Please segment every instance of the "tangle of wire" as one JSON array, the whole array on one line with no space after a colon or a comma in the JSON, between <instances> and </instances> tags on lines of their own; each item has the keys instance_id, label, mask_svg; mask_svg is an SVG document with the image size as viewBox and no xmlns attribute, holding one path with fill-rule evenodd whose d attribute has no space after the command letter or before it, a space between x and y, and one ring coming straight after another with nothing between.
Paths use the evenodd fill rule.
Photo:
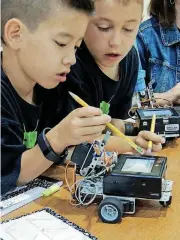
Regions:
<instances>
[{"instance_id":1,"label":"tangle of wire","mask_svg":"<svg viewBox=\"0 0 180 240\"><path fill-rule=\"evenodd\" d=\"M98 191L96 184L91 180L99 176L105 172L106 172L106 169L102 169L104 170L95 175L89 175L93 172L89 172L87 176L84 178L77 181L73 181L73 183L71 187L70 186L67 177L67 171L69 166L71 162L69 161L66 166L65 171L65 178L66 184L70 193L70 204L74 206L83 205L83 206L87 206L91 204L95 199L97 195ZM92 196L88 202L85 202L87 197L88 197L89 193L85 195L83 199L82 199L81 195L81 191L79 190L83 182L88 182L93 185L95 186L95 192ZM85 163L85 161L86 161L91 149L92 149L94 143L93 141L84 161L83 166L81 166L81 170ZM73 195L74 195L78 203L74 203L72 202L73 198ZM73 189L75 188L75 192L73 193ZM76 165L75 168L76 170ZM73 174L75 174L74 172ZM97 165L97 162L96 163Z\"/></svg>"},{"instance_id":2,"label":"tangle of wire","mask_svg":"<svg viewBox=\"0 0 180 240\"><path fill-rule=\"evenodd\" d=\"M104 169L98 173L94 175L92 175L92 171L90 171L86 177L77 181L73 181L73 183L71 187L70 186L67 177L67 171L68 167L71 162L69 161L66 166L65 171L65 180L70 193L70 204L74 206L78 206L80 205L87 206L91 204L95 199L98 193L98 189L97 185L92 181L95 180L103 174L108 171L108 164L109 164L111 159L113 159L114 155L114 154L106 161L105 155L106 157L106 152L105 150L103 151L104 157L104 165L101 167L104 167ZM89 181L90 185L94 185L95 189L94 194L89 193L85 194L84 198L82 199L80 188L83 183L88 183ZM94 142L91 145L90 149L87 154L83 164L83 166L93 146ZM73 203L73 194L76 199L78 203ZM92 195L89 200L90 201L86 201L88 195ZM75 175L76 166L75 164L74 173ZM97 164L97 160L96 163L94 167L95 168ZM75 187L75 192L73 192L73 190ZM116 153L117 155L119 154L117 153ZM82 171L82 166L81 169Z\"/></svg>"},{"instance_id":3,"label":"tangle of wire","mask_svg":"<svg viewBox=\"0 0 180 240\"><path fill-rule=\"evenodd\" d=\"M70 203L75 206L81 205L86 206L90 205L95 199L98 193L98 189L97 185L92 181L97 178L108 170L104 169L102 171L94 175L88 176L75 182L71 187L71 193L73 189L76 184L76 189L74 195L78 203L73 203L72 200L72 193L70 196ZM82 198L80 188L83 183L87 183L88 182L95 186L95 192L94 194L88 193L85 195L83 199ZM88 196L88 195L92 195L89 201L87 202L85 202Z\"/></svg>"}]
</instances>

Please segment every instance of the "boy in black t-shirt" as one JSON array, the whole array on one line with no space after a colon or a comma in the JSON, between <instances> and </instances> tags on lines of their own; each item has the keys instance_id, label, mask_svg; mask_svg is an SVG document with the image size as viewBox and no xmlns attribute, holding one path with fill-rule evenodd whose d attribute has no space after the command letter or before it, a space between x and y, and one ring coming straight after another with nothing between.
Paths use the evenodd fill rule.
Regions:
<instances>
[{"instance_id":1,"label":"boy in black t-shirt","mask_svg":"<svg viewBox=\"0 0 180 240\"><path fill-rule=\"evenodd\" d=\"M131 102L137 80L138 72L138 56L133 44L135 40L141 20L143 7L143 0L130 0L126 1L120 0L99 0L95 2L96 11L88 25L84 40L77 52L77 63L71 67L71 71L68 75L66 84L69 90L76 94L92 106L99 107L102 101L110 103L109 115L112 117L112 123L117 126L120 130L124 132L124 121L120 120L128 117L128 111L131 106ZM160 137L147 131L141 131L138 136L133 138L135 142L146 149L148 139L154 141L154 151L159 151L164 140ZM120 151L124 152L123 144ZM79 106L74 103L74 107ZM131 149L126 148L126 150L131 151ZM123 141L119 138L118 142Z\"/></svg>"},{"instance_id":2,"label":"boy in black t-shirt","mask_svg":"<svg viewBox=\"0 0 180 240\"><path fill-rule=\"evenodd\" d=\"M75 61L75 50L80 45L86 29L90 15L94 9L93 1L89 0L58 0L33 0L29 1L19 0L1 0L2 14L2 40L3 44L2 61L2 72L1 83L2 87L1 106L1 157L1 189L3 194L16 187L17 184L24 184L37 177L54 163L60 163L66 155L65 149L69 146L92 140L101 134L105 127L105 124L111 120L110 116L105 115L98 109L93 107L81 108L72 112L60 122L59 122L66 114L64 107L65 93L62 94L59 99L56 86L61 82L66 81L66 74L70 71L70 67Z\"/></svg>"}]
</instances>

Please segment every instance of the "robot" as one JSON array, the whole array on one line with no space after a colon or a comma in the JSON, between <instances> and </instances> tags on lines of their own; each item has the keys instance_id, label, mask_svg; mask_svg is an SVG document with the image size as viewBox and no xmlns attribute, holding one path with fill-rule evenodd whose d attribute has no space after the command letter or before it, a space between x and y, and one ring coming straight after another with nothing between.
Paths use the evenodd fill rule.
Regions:
<instances>
[{"instance_id":1,"label":"robot","mask_svg":"<svg viewBox=\"0 0 180 240\"><path fill-rule=\"evenodd\" d=\"M165 106L159 106L156 102L156 100L154 96L152 85L152 83L150 83L147 88L142 91L137 93L135 97L136 97L136 99L137 107L133 107L129 112L129 115L131 118L130 113L133 114L138 130L141 131L150 129L153 114L156 114L156 120L155 133L159 135L168 139L172 139L175 138L180 137L180 111L178 107L173 106L173 105L168 99Z\"/></svg>"},{"instance_id":2,"label":"robot","mask_svg":"<svg viewBox=\"0 0 180 240\"><path fill-rule=\"evenodd\" d=\"M163 157L142 156L125 154L119 155L115 152L105 152L105 146L110 136L110 132L107 132L103 141L96 141L92 144L85 144L82 151L78 146L78 150L72 155L72 160L76 165L76 175L80 176L80 180L77 181L74 196L79 205L87 206L96 200L101 200L98 209L98 214L101 220L106 223L115 223L120 222L124 214L135 214L135 205L136 199L147 200L153 200L158 201L164 207L170 206L172 199L172 188L173 182L165 179L165 175L167 167L167 158Z\"/></svg>"}]
</instances>

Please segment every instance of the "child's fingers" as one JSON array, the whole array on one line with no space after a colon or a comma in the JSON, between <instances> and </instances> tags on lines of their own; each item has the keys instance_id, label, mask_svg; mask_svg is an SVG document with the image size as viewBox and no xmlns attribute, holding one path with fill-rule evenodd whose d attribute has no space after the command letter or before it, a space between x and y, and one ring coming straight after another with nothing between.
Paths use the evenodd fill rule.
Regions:
<instances>
[{"instance_id":1,"label":"child's fingers","mask_svg":"<svg viewBox=\"0 0 180 240\"><path fill-rule=\"evenodd\" d=\"M137 145L141 147L142 148L147 149L148 147L148 142L142 138L143 137L138 136L135 141Z\"/></svg>"},{"instance_id":2,"label":"child's fingers","mask_svg":"<svg viewBox=\"0 0 180 240\"><path fill-rule=\"evenodd\" d=\"M139 135L136 139L136 144L145 149L148 149L148 141L143 138L140 136ZM161 143L157 143L159 144L153 144L153 149L151 150L155 151L159 151L163 148L162 147Z\"/></svg>"},{"instance_id":3,"label":"child's fingers","mask_svg":"<svg viewBox=\"0 0 180 240\"><path fill-rule=\"evenodd\" d=\"M100 126L95 126L85 127L78 129L78 134L81 136L92 135L102 133L103 131L106 127L106 125L98 125Z\"/></svg>"},{"instance_id":4,"label":"child's fingers","mask_svg":"<svg viewBox=\"0 0 180 240\"><path fill-rule=\"evenodd\" d=\"M95 140L100 136L102 135L102 132L98 132L100 133L96 133L91 135L86 136L87 140L85 141L90 142L91 142Z\"/></svg>"},{"instance_id":5,"label":"child's fingers","mask_svg":"<svg viewBox=\"0 0 180 240\"><path fill-rule=\"evenodd\" d=\"M138 135L137 139L139 137L140 137L148 141L152 141L153 143L158 144L160 143L163 144L165 143L165 139L162 137L156 134L149 131L141 131Z\"/></svg>"},{"instance_id":6,"label":"child's fingers","mask_svg":"<svg viewBox=\"0 0 180 240\"><path fill-rule=\"evenodd\" d=\"M159 142L159 144L153 144L152 151L154 152L158 152L162 150L162 146Z\"/></svg>"},{"instance_id":7,"label":"child's fingers","mask_svg":"<svg viewBox=\"0 0 180 240\"><path fill-rule=\"evenodd\" d=\"M94 134L88 135L90 134L82 136L79 138L79 143L76 144L79 144L83 142L89 142L90 143L96 139L100 136L101 136L102 132L99 132Z\"/></svg>"},{"instance_id":8,"label":"child's fingers","mask_svg":"<svg viewBox=\"0 0 180 240\"><path fill-rule=\"evenodd\" d=\"M82 117L97 116L102 115L102 111L98 108L93 107L89 106L88 107L84 107L76 109L71 113L77 117L82 118Z\"/></svg>"},{"instance_id":9,"label":"child's fingers","mask_svg":"<svg viewBox=\"0 0 180 240\"><path fill-rule=\"evenodd\" d=\"M80 126L85 127L91 126L95 126L104 125L111 121L111 120L110 116L103 114L104 115L90 117L84 118L80 118L79 120Z\"/></svg>"}]
</instances>

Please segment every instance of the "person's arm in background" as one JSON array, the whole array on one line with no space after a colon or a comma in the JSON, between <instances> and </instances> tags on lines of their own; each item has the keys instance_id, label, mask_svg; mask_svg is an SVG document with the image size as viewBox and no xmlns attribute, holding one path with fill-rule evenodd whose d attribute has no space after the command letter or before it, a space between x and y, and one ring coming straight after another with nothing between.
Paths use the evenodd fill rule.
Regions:
<instances>
[{"instance_id":1,"label":"person's arm in background","mask_svg":"<svg viewBox=\"0 0 180 240\"><path fill-rule=\"evenodd\" d=\"M180 105L180 83L177 83L173 88L166 92L162 93L154 93L154 95L156 99L156 103L159 105L170 105L168 101L169 101L173 104L178 105Z\"/></svg>"},{"instance_id":2,"label":"person's arm in background","mask_svg":"<svg viewBox=\"0 0 180 240\"><path fill-rule=\"evenodd\" d=\"M154 93L154 97L155 97L157 105L162 105L162 106L166 105L170 105L169 104L168 100L174 104L180 104L180 83L177 83L175 87L166 92L160 93ZM139 32L136 40L140 58L142 67L143 70L147 71L148 67L149 56L148 46L143 36L139 30ZM152 80L151 79L147 79L147 74L146 77L146 83L148 83Z\"/></svg>"}]
</instances>

